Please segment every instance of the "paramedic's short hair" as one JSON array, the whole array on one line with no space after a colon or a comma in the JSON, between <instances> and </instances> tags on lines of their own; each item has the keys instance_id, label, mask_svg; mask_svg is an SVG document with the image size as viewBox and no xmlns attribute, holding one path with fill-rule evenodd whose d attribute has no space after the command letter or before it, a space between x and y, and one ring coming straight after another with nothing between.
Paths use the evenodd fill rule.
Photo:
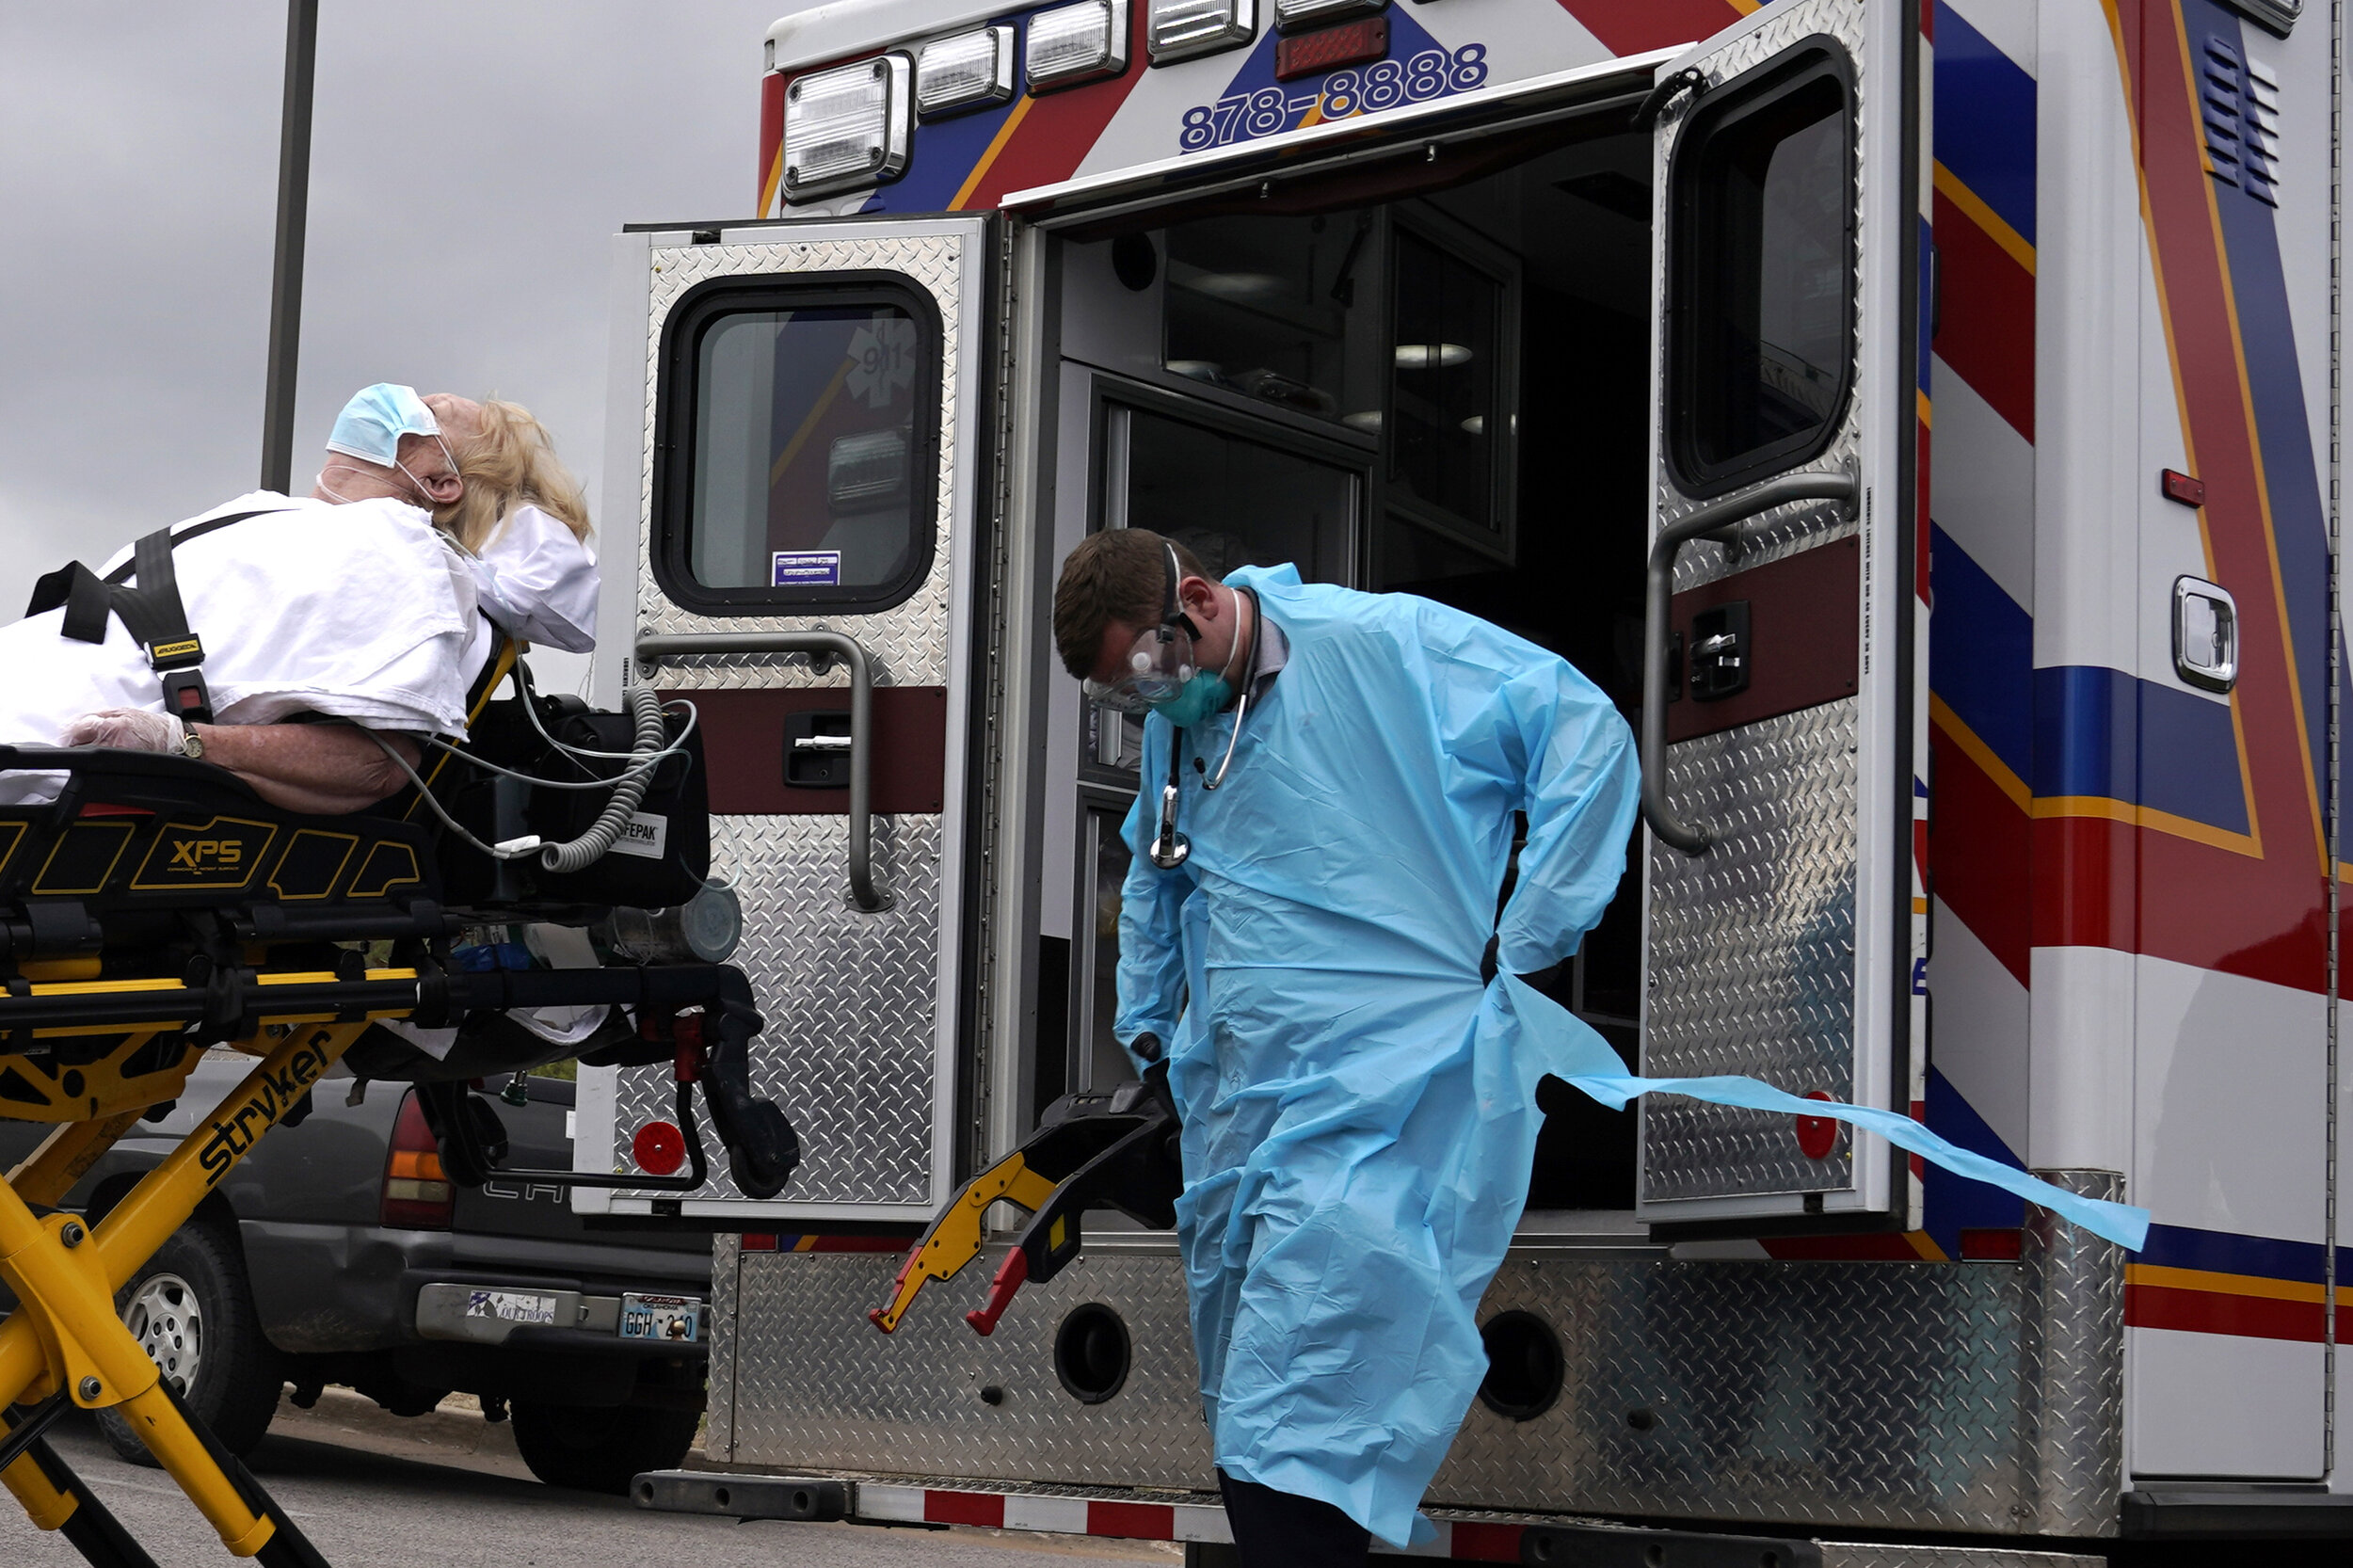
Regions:
<instances>
[{"instance_id":1,"label":"paramedic's short hair","mask_svg":"<svg viewBox=\"0 0 2353 1568\"><path fill-rule=\"evenodd\" d=\"M1093 673L1107 625L1115 620L1137 628L1158 625L1171 586L1167 584L1166 549L1174 547L1182 576L1207 576L1202 565L1186 547L1146 529L1107 529L1085 537L1064 561L1054 599L1054 634L1061 660L1072 675L1083 680Z\"/></svg>"},{"instance_id":2,"label":"paramedic's short hair","mask_svg":"<svg viewBox=\"0 0 2353 1568\"><path fill-rule=\"evenodd\" d=\"M453 455L466 486L459 501L436 512L435 522L476 553L497 537L510 513L521 504L536 504L584 539L590 533L588 511L581 484L556 458L549 431L525 408L515 403L488 398L482 400L480 429L472 439L456 446Z\"/></svg>"}]
</instances>

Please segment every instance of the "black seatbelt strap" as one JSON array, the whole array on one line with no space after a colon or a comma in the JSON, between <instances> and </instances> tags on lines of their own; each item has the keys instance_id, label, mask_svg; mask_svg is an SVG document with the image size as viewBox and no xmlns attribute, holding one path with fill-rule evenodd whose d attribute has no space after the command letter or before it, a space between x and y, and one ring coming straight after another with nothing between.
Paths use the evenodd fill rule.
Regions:
<instances>
[{"instance_id":1,"label":"black seatbelt strap","mask_svg":"<svg viewBox=\"0 0 2353 1568\"><path fill-rule=\"evenodd\" d=\"M93 644L104 643L109 615L120 617L162 682L167 713L186 723L212 723L215 717L200 669L205 654L200 637L190 628L177 584L173 552L177 544L279 508L265 508L208 520L179 531L162 528L137 539L131 558L102 580L78 561L45 575L36 584L27 616L63 605L62 636Z\"/></svg>"}]
</instances>

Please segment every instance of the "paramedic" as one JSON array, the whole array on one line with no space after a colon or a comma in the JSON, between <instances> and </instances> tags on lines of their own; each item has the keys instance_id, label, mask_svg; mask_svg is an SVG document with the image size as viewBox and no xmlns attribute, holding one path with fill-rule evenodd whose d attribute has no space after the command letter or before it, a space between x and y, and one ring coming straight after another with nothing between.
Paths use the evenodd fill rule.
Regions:
<instances>
[{"instance_id":1,"label":"paramedic","mask_svg":"<svg viewBox=\"0 0 2353 1568\"><path fill-rule=\"evenodd\" d=\"M520 405L436 393L418 398L408 389L378 384L357 394L343 413L310 500L333 505L389 501L429 514L441 536L460 548L450 553L481 614L469 616L452 665L461 690L486 668L499 632L574 652L592 648L599 579L581 488L556 459L547 430ZM399 790L407 776L373 737L348 725L293 722L190 725L205 759L231 769L275 805L322 815L360 810ZM188 749L182 728L158 711L108 707L71 721L59 737L62 743L169 751ZM419 744L407 734L370 724L413 766ZM263 491L216 507L216 514L260 509L278 497Z\"/></svg>"},{"instance_id":2,"label":"paramedic","mask_svg":"<svg viewBox=\"0 0 2353 1568\"><path fill-rule=\"evenodd\" d=\"M1064 563L1053 610L1058 653L1098 702L1147 708L1140 792L1124 832L1132 857L1122 898L1116 1032L1142 1071L1164 1067L1183 1126L1178 1229L1214 1459L1244 1568L1363 1564L1371 1534L1400 1545L1433 1535L1416 1509L1486 1369L1475 1312L1524 1208L1539 1117L1533 1095L1552 1049L1522 1031L1513 996L1493 975L1544 971L1574 952L1618 887L1636 808L1637 775L1628 728L1598 690L1557 656L1459 611L1420 599L1303 584L1294 568L1243 568L1221 584L1173 541L1131 528L1090 536ZM1528 820L1514 892L1497 920L1517 811Z\"/></svg>"}]
</instances>

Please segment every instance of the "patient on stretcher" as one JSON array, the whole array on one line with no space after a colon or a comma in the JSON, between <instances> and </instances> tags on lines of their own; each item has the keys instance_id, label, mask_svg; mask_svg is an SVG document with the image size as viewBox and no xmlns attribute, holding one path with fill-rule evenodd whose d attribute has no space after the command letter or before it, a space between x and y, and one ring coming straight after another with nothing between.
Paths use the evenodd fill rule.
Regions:
<instances>
[{"instance_id":1,"label":"patient on stretcher","mask_svg":"<svg viewBox=\"0 0 2353 1568\"><path fill-rule=\"evenodd\" d=\"M129 624L96 587L96 616L70 601L1 628L0 744L92 745L183 753L229 768L274 806L319 815L358 811L399 791L421 752L415 736L464 737L468 692L493 657L500 634L579 652L592 647L598 577L581 488L555 459L546 430L519 405L372 387L346 408L311 496L297 499L260 490L174 525L168 559L189 633L200 640L209 720L168 712L165 684ZM51 799L60 775L0 773L0 806ZM138 586L128 550L93 576ZM410 410L403 429L356 417L386 403Z\"/></svg>"}]
</instances>

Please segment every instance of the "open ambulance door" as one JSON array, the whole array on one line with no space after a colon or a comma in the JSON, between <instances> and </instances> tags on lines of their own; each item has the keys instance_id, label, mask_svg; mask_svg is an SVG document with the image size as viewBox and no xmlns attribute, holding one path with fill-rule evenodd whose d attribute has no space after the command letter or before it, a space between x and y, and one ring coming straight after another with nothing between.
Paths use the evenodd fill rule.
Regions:
<instances>
[{"instance_id":1,"label":"open ambulance door","mask_svg":"<svg viewBox=\"0 0 2353 1568\"><path fill-rule=\"evenodd\" d=\"M1916 494L1926 433L1918 410L1922 248L1918 16L1913 0L1780 0L1666 66L1642 115L1655 118L1653 489L1642 734L1647 854L1642 1072L1654 1076L1749 1075L1793 1093L1909 1111L1924 1059L1926 900L1914 861L1915 811L1925 823L1925 577ZM1638 1215L1671 1237L1912 1228L1917 1204L1901 1153L1835 1122L1736 1110L1659 1095L1641 1104Z\"/></svg>"},{"instance_id":2,"label":"open ambulance door","mask_svg":"<svg viewBox=\"0 0 2353 1568\"><path fill-rule=\"evenodd\" d=\"M803 220L626 232L617 244L601 649L629 649L628 678L696 704L708 764L713 874L731 880L744 917L735 962L749 977L765 1025L754 1043L754 1088L786 1112L800 1138L803 1162L779 1198L757 1203L736 1192L720 1159L696 1195L579 1192L581 1211L700 1218L736 1230L927 1222L951 1192L958 1108L969 852L968 774L975 699L974 601L989 575L976 541L985 538L996 422L988 417L992 219L954 216ZM620 1174L678 1168L674 1077L668 1064L583 1070L574 1160L578 1168Z\"/></svg>"}]
</instances>

